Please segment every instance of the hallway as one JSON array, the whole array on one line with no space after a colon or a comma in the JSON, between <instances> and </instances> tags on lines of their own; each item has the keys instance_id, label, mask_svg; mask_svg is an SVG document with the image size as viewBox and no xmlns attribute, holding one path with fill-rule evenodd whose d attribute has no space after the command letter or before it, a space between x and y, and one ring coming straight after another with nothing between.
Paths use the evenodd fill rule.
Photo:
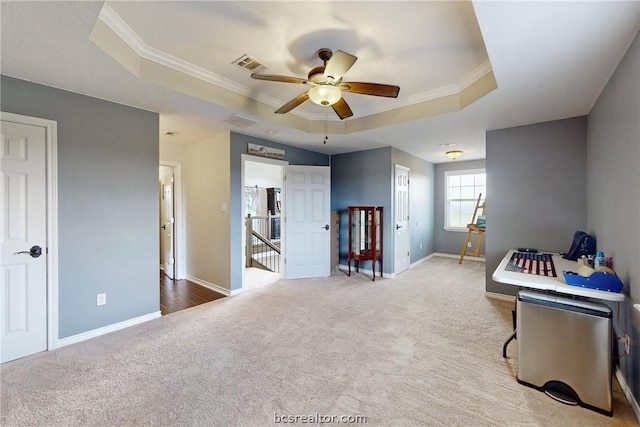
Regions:
<instances>
[{"instance_id":1,"label":"hallway","mask_svg":"<svg viewBox=\"0 0 640 427\"><path fill-rule=\"evenodd\" d=\"M162 315L165 315L219 299L226 296L219 293L194 283L188 280L175 280L169 279L160 269L160 306Z\"/></svg>"}]
</instances>

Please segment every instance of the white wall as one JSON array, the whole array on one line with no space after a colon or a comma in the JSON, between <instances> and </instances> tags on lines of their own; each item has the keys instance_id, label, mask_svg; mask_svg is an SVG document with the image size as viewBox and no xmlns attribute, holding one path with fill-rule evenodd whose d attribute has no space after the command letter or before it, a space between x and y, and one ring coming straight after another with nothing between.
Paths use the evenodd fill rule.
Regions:
<instances>
[{"instance_id":1,"label":"white wall","mask_svg":"<svg viewBox=\"0 0 640 427\"><path fill-rule=\"evenodd\" d=\"M159 155L161 163L164 161L169 162L182 163L184 156L185 146L180 144L173 144L160 142L160 146Z\"/></svg>"},{"instance_id":2,"label":"white wall","mask_svg":"<svg viewBox=\"0 0 640 427\"><path fill-rule=\"evenodd\" d=\"M230 222L229 218L230 188L230 135L228 131L184 147L183 186L185 191L186 211L187 277L192 280L214 285L226 289L230 289Z\"/></svg>"}]
</instances>

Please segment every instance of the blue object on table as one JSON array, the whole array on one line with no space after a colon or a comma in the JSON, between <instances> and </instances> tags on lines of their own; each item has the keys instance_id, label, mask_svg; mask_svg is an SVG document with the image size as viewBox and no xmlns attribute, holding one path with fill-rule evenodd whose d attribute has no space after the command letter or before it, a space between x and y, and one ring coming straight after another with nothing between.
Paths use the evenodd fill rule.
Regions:
<instances>
[{"instance_id":1,"label":"blue object on table","mask_svg":"<svg viewBox=\"0 0 640 427\"><path fill-rule=\"evenodd\" d=\"M603 252L601 251L599 251L594 259L594 269L598 270L597 269L605 265L605 257Z\"/></svg>"},{"instance_id":2,"label":"blue object on table","mask_svg":"<svg viewBox=\"0 0 640 427\"><path fill-rule=\"evenodd\" d=\"M564 271L563 273L565 280L568 285L582 287L599 290L618 293L622 292L623 284L616 275L603 272L597 272L588 277L582 276L576 273Z\"/></svg>"}]
</instances>

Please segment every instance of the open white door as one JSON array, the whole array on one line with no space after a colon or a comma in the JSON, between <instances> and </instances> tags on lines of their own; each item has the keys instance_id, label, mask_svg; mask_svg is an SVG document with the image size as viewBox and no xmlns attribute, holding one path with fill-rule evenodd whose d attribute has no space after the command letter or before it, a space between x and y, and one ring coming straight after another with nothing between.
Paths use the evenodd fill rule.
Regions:
<instances>
[{"instance_id":1,"label":"open white door","mask_svg":"<svg viewBox=\"0 0 640 427\"><path fill-rule=\"evenodd\" d=\"M320 277L326 277L330 275L330 167L320 166L288 166L286 175L285 222L285 251L285 279Z\"/></svg>"},{"instance_id":2,"label":"open white door","mask_svg":"<svg viewBox=\"0 0 640 427\"><path fill-rule=\"evenodd\" d=\"M397 274L408 269L410 262L409 215L409 169L399 165L395 165L394 218L395 222L394 233L394 261L395 263L394 274Z\"/></svg>"},{"instance_id":3,"label":"open white door","mask_svg":"<svg viewBox=\"0 0 640 427\"><path fill-rule=\"evenodd\" d=\"M175 232L174 199L174 177L172 172L164 176L162 180L161 223L162 221L161 230L163 253L163 262L165 274L171 279L175 278L174 236Z\"/></svg>"},{"instance_id":4,"label":"open white door","mask_svg":"<svg viewBox=\"0 0 640 427\"><path fill-rule=\"evenodd\" d=\"M0 309L1 361L5 362L42 351L47 350L47 269L46 152L46 132L44 127L1 121L1 171L0 196L3 208L0 212L2 255L2 269L0 280Z\"/></svg>"}]
</instances>

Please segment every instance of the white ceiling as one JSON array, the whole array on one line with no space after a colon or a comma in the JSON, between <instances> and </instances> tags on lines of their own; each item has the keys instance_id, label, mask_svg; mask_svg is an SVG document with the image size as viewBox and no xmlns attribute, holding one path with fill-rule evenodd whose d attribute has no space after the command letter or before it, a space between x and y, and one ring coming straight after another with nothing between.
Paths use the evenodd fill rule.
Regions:
<instances>
[{"instance_id":1,"label":"white ceiling","mask_svg":"<svg viewBox=\"0 0 640 427\"><path fill-rule=\"evenodd\" d=\"M611 2L428 2L109 2L103 11L103 2L1 2L1 70L3 74L154 111L160 113L161 132L174 131L174 136L161 135L161 141L183 144L198 141L226 129L325 153L340 153L390 145L434 163L448 161L440 144L454 142L464 153L462 160L485 158L485 131L587 114L640 28L640 1ZM394 84L402 87L397 100L346 93L345 97L355 116L340 123L331 110L306 102L284 117L258 112L257 105L270 112L304 91L304 86L253 80L230 62L247 53L268 67L267 73L305 77L310 68L321 65L314 52L323 47L345 51L359 58L344 80ZM139 72L140 79L128 71L121 58L113 57L89 39L97 24L109 18L117 19L122 33L150 59L197 71L208 87L232 91L234 97L182 93L180 77L165 81ZM459 111L441 113L427 103L456 92L492 70L498 88ZM240 129L224 121L235 113L259 123ZM420 105L425 114L407 119L404 107ZM323 117L328 117L329 143L323 145ZM359 130L364 119L372 129ZM311 123L306 132L300 123Z\"/></svg>"}]
</instances>

